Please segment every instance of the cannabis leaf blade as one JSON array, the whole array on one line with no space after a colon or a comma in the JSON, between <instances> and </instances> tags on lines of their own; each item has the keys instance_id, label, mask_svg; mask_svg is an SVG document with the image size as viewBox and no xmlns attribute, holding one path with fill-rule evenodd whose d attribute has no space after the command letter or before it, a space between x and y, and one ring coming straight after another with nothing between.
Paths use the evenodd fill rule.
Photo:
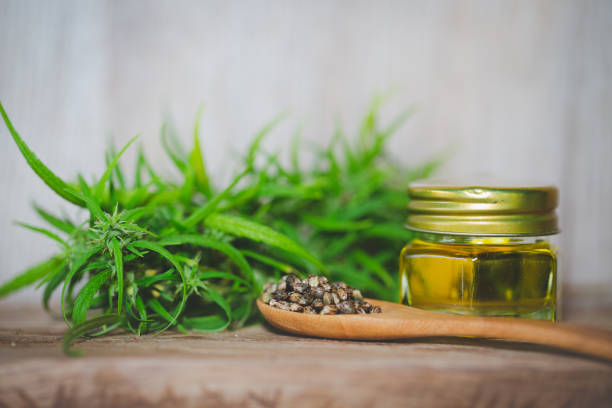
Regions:
<instances>
[{"instance_id":1,"label":"cannabis leaf blade","mask_svg":"<svg viewBox=\"0 0 612 408\"><path fill-rule=\"evenodd\" d=\"M208 227L217 229L240 237L244 237L255 241L264 243L276 247L303 258L314 264L323 272L328 272L327 268L320 261L301 246L284 235L266 226L250 220L227 214L210 214L204 222Z\"/></svg>"},{"instance_id":2,"label":"cannabis leaf blade","mask_svg":"<svg viewBox=\"0 0 612 408\"><path fill-rule=\"evenodd\" d=\"M0 112L9 131L22 154L31 168L39 177L46 184L57 194L68 201L79 206L84 207L85 203L77 197L76 197L68 192L74 189L57 176L46 166L40 160L21 138L15 129L8 116L1 102L0 105Z\"/></svg>"}]
</instances>

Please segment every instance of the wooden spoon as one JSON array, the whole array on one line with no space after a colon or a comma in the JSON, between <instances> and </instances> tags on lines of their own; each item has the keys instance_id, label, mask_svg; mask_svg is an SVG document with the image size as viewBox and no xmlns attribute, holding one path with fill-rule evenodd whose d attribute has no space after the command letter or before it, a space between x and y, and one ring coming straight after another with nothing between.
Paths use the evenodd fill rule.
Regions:
<instances>
[{"instance_id":1,"label":"wooden spoon","mask_svg":"<svg viewBox=\"0 0 612 408\"><path fill-rule=\"evenodd\" d=\"M372 299L367 299L371 304L381 306L382 314L358 314L326 315L306 314L287 311L272 307L258 299L257 304L260 311L270 324L282 330L301 335L329 338L363 340L376 340L403 339L419 337L472 337L525 342L549 346L598 357L612 361L612 332L604 330L583 327L566 323L555 323L538 320L496 317L481 317L436 313L398 304Z\"/></svg>"}]
</instances>

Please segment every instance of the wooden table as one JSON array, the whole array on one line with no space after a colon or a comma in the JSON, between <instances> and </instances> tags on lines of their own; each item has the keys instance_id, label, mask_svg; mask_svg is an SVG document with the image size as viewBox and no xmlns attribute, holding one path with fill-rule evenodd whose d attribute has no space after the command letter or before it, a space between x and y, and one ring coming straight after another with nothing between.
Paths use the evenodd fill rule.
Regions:
<instances>
[{"instance_id":1,"label":"wooden table","mask_svg":"<svg viewBox=\"0 0 612 408\"><path fill-rule=\"evenodd\" d=\"M416 341L384 342L337 341L296 337L277 332L266 326L259 325L233 332L209 334L169 332L157 337L118 334L79 342L78 347L85 351L85 357L72 358L62 355L60 343L65 327L63 322L51 319L38 305L20 305L5 301L0 304L0 407L146 407L357 407L384 406L487 407L612 407L612 364L530 345L492 341L457 339L424 339ZM568 320L581 320L597 326L612 328L612 305L587 308L572 307L566 315Z\"/></svg>"}]
</instances>

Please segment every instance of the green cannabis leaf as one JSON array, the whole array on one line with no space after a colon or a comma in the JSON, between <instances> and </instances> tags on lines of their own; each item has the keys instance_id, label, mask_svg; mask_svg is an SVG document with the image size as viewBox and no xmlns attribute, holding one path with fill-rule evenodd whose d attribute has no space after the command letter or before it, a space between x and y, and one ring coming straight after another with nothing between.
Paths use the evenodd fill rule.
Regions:
<instances>
[{"instance_id":1,"label":"green cannabis leaf","mask_svg":"<svg viewBox=\"0 0 612 408\"><path fill-rule=\"evenodd\" d=\"M35 205L35 210L49 228L19 224L60 244L59 253L0 286L0 298L33 283L44 287L42 301L46 310L53 293L61 287L61 311L70 329L64 340L64 351L73 355L70 344L79 337L102 335L118 328L137 334L159 333L171 327L181 330L217 331L237 328L257 320L253 305L263 284L289 272L304 276L309 273L326 274L333 280L343 280L372 297L395 301L397 294L397 258L400 248L412 235L401 226L408 198L404 191L408 182L428 175L439 163L435 160L411 169L393 162L385 153L385 143L410 114L405 111L386 127L379 127L378 113L380 101L376 100L367 114L355 140L349 140L339 128L327 147L314 149L314 162L305 165L299 137L294 137L287 166L280 155L266 152L263 147L264 139L286 115L280 115L263 127L247 148L242 170L225 189L216 190L206 168L199 137L201 108L198 113L193 132L193 147L189 150L184 148L175 132L166 123L162 127L160 142L182 176L178 183L157 173L140 146L131 181L121 166L120 157L136 141L135 137L116 153L112 144L105 155L107 169L99 179L88 184L80 175L75 183L65 182L40 161L18 134L0 103L0 112L11 135L30 167L57 194L69 202L88 209L88 215L78 223ZM88 318L88 312L97 312L98 316Z\"/></svg>"}]
</instances>

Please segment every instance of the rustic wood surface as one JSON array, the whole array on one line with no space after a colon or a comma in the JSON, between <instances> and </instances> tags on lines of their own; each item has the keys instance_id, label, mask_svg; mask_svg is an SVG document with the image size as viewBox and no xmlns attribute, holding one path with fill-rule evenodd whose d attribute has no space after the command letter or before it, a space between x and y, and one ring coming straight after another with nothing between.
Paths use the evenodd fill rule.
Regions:
<instances>
[{"instance_id":1,"label":"rustic wood surface","mask_svg":"<svg viewBox=\"0 0 612 408\"><path fill-rule=\"evenodd\" d=\"M592 328L588 326L568 323L554 323L540 320L469 316L438 313L419 309L395 303L366 298L372 305L379 306L383 312L365 315L355 314L346 314L331 316L291 312L267 305L261 299L257 299L257 307L268 323L281 330L298 335L332 339L369 340L402 340L426 337L463 337L525 342L562 349L568 351L605 359L612 363L612 331Z\"/></svg>"},{"instance_id":2,"label":"rustic wood surface","mask_svg":"<svg viewBox=\"0 0 612 408\"><path fill-rule=\"evenodd\" d=\"M285 406L344 407L380 406L489 407L608 407L612 402L612 364L541 347L522 344L468 339L419 339L408 341L379 342L324 340L286 335L262 324L233 332L210 334L168 332L158 337L117 334L101 338L80 341L78 347L85 351L84 357L70 358L61 354L60 343L65 323L48 317L38 306L3 302L0 312L0 407L128 407L148 406L171 407L276 407ZM566 309L566 320L612 329L612 306L591 306Z\"/></svg>"}]
</instances>

